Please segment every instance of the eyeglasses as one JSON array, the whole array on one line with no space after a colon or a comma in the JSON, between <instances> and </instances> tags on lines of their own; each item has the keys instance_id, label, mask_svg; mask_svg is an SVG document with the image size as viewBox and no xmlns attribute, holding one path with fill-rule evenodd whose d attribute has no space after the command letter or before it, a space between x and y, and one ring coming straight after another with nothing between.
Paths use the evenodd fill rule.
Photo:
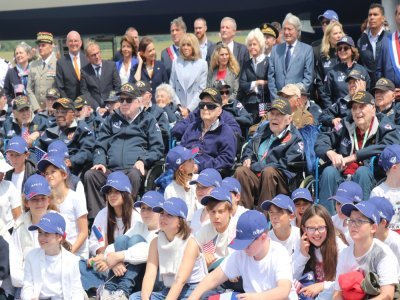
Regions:
<instances>
[{"instance_id":1,"label":"eyeglasses","mask_svg":"<svg viewBox=\"0 0 400 300\"><path fill-rule=\"evenodd\" d=\"M217 104L213 103L204 102L200 102L199 104L199 108L201 109L205 109L207 107L208 110L215 110L218 106Z\"/></svg>"},{"instance_id":2,"label":"eyeglasses","mask_svg":"<svg viewBox=\"0 0 400 300\"><path fill-rule=\"evenodd\" d=\"M229 95L230 92L228 91L220 91L220 95Z\"/></svg>"},{"instance_id":3,"label":"eyeglasses","mask_svg":"<svg viewBox=\"0 0 400 300\"><path fill-rule=\"evenodd\" d=\"M357 228L362 226L364 224L372 224L371 221L368 220L356 219L347 218L346 221L346 223L349 227L350 225L356 227L357 227Z\"/></svg>"},{"instance_id":4,"label":"eyeglasses","mask_svg":"<svg viewBox=\"0 0 400 300\"><path fill-rule=\"evenodd\" d=\"M66 115L68 112L72 112L72 110L68 110L64 109L66 110L60 109L56 109L55 111L54 109L54 114L62 115Z\"/></svg>"},{"instance_id":5,"label":"eyeglasses","mask_svg":"<svg viewBox=\"0 0 400 300\"><path fill-rule=\"evenodd\" d=\"M120 96L119 101L121 104L125 101L127 104L131 104L134 100L133 98L121 97Z\"/></svg>"},{"instance_id":6,"label":"eyeglasses","mask_svg":"<svg viewBox=\"0 0 400 300\"><path fill-rule=\"evenodd\" d=\"M324 26L328 25L330 22L330 20L323 20L322 22L321 20L321 25Z\"/></svg>"},{"instance_id":7,"label":"eyeglasses","mask_svg":"<svg viewBox=\"0 0 400 300\"><path fill-rule=\"evenodd\" d=\"M312 234L314 234L317 230L320 233L325 233L327 228L327 226L321 226L317 227L305 227L305 228L307 232L307 233Z\"/></svg>"},{"instance_id":8,"label":"eyeglasses","mask_svg":"<svg viewBox=\"0 0 400 300\"><path fill-rule=\"evenodd\" d=\"M347 50L352 49L348 46L340 46L336 48L338 49L337 50L338 52L343 51L349 51Z\"/></svg>"}]
</instances>

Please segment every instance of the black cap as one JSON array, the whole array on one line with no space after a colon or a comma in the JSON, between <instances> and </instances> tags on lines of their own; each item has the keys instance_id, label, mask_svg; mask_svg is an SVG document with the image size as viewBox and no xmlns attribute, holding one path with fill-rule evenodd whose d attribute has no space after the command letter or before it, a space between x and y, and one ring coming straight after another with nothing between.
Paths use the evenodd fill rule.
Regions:
<instances>
[{"instance_id":1,"label":"black cap","mask_svg":"<svg viewBox=\"0 0 400 300\"><path fill-rule=\"evenodd\" d=\"M221 89L226 88L230 89L232 87L224 80L218 80L220 81L216 81L214 85L217 90L223 90Z\"/></svg>"},{"instance_id":2,"label":"black cap","mask_svg":"<svg viewBox=\"0 0 400 300\"><path fill-rule=\"evenodd\" d=\"M24 108L31 107L30 101L29 100L27 96L24 96L20 95L22 96L17 96L13 101L13 109L17 111L19 111Z\"/></svg>"},{"instance_id":3,"label":"black cap","mask_svg":"<svg viewBox=\"0 0 400 300\"><path fill-rule=\"evenodd\" d=\"M268 23L262 23L259 28L263 34L269 35L275 38L278 38L279 36L279 32L272 24Z\"/></svg>"},{"instance_id":4,"label":"black cap","mask_svg":"<svg viewBox=\"0 0 400 300\"><path fill-rule=\"evenodd\" d=\"M375 104L375 100L374 98L369 92L365 91L360 91L356 93L348 103L348 107L351 108L353 103L366 104L376 105Z\"/></svg>"},{"instance_id":5,"label":"black cap","mask_svg":"<svg viewBox=\"0 0 400 300\"><path fill-rule=\"evenodd\" d=\"M47 88L46 94L46 98L49 98L56 99L60 98L60 92L55 88L49 88L48 90Z\"/></svg>"},{"instance_id":6,"label":"black cap","mask_svg":"<svg viewBox=\"0 0 400 300\"><path fill-rule=\"evenodd\" d=\"M206 96L207 96L211 97L214 102L218 104L222 105L222 99L220 94L218 90L217 89L208 87L209 88L205 88L200 94L199 98L202 99Z\"/></svg>"},{"instance_id":7,"label":"black cap","mask_svg":"<svg viewBox=\"0 0 400 300\"><path fill-rule=\"evenodd\" d=\"M271 106L268 111L270 111L274 109L278 110L281 113L285 115L291 115L292 113L291 107L289 102L287 99L283 99L280 98L276 99L272 102Z\"/></svg>"},{"instance_id":8,"label":"black cap","mask_svg":"<svg viewBox=\"0 0 400 300\"><path fill-rule=\"evenodd\" d=\"M353 39L349 36L343 36L337 43L337 47L340 44L346 44L352 47L355 47L355 44Z\"/></svg>"},{"instance_id":9,"label":"black cap","mask_svg":"<svg viewBox=\"0 0 400 300\"><path fill-rule=\"evenodd\" d=\"M359 70L354 69L352 70L351 70L347 77L345 81L347 82L351 79L361 80L366 81L366 79L365 75L360 72Z\"/></svg>"},{"instance_id":10,"label":"black cap","mask_svg":"<svg viewBox=\"0 0 400 300\"><path fill-rule=\"evenodd\" d=\"M395 91L395 86L391 80L384 78L380 78L376 83L374 88L371 90L375 90L378 89L384 91Z\"/></svg>"},{"instance_id":11,"label":"black cap","mask_svg":"<svg viewBox=\"0 0 400 300\"><path fill-rule=\"evenodd\" d=\"M142 95L147 92L151 92L151 88L150 84L146 81L138 81L135 83L135 87L139 90Z\"/></svg>"},{"instance_id":12,"label":"black cap","mask_svg":"<svg viewBox=\"0 0 400 300\"><path fill-rule=\"evenodd\" d=\"M129 83L126 83L122 85L120 91L116 94L119 96L123 94L124 95L126 95L135 99L136 98L141 97L141 93L133 84Z\"/></svg>"},{"instance_id":13,"label":"black cap","mask_svg":"<svg viewBox=\"0 0 400 300\"><path fill-rule=\"evenodd\" d=\"M80 96L79 96L75 99L74 104L75 109L77 109L81 108L86 105L89 105L87 101L83 95L82 95Z\"/></svg>"},{"instance_id":14,"label":"black cap","mask_svg":"<svg viewBox=\"0 0 400 300\"><path fill-rule=\"evenodd\" d=\"M67 98L59 98L53 103L52 108L55 109L60 106L61 106L66 109L76 110L75 109L74 103L71 99Z\"/></svg>"}]
</instances>

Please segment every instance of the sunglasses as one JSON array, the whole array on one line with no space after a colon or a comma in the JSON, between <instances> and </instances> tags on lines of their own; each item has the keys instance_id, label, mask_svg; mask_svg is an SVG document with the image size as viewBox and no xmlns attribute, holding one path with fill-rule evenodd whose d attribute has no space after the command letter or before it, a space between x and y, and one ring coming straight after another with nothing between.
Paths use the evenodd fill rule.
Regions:
<instances>
[{"instance_id":1,"label":"sunglasses","mask_svg":"<svg viewBox=\"0 0 400 300\"><path fill-rule=\"evenodd\" d=\"M220 91L220 95L229 95L229 91Z\"/></svg>"},{"instance_id":2,"label":"sunglasses","mask_svg":"<svg viewBox=\"0 0 400 300\"><path fill-rule=\"evenodd\" d=\"M336 48L338 49L337 50L338 52L343 51L349 51L347 50L352 49L348 46L340 46Z\"/></svg>"},{"instance_id":3,"label":"sunglasses","mask_svg":"<svg viewBox=\"0 0 400 300\"><path fill-rule=\"evenodd\" d=\"M199 108L201 109L205 109L207 107L208 110L215 110L218 106L217 104L213 103L204 102L200 102L199 104Z\"/></svg>"},{"instance_id":4,"label":"sunglasses","mask_svg":"<svg viewBox=\"0 0 400 300\"><path fill-rule=\"evenodd\" d=\"M120 96L119 101L121 104L125 102L124 101L128 104L130 104L135 100L132 98L125 97L121 97Z\"/></svg>"},{"instance_id":5,"label":"sunglasses","mask_svg":"<svg viewBox=\"0 0 400 300\"><path fill-rule=\"evenodd\" d=\"M329 20L323 20L321 23L322 26L325 26L331 23L330 22Z\"/></svg>"},{"instance_id":6,"label":"sunglasses","mask_svg":"<svg viewBox=\"0 0 400 300\"><path fill-rule=\"evenodd\" d=\"M79 108L75 108L75 110L79 112L82 111L83 107L83 106Z\"/></svg>"}]
</instances>

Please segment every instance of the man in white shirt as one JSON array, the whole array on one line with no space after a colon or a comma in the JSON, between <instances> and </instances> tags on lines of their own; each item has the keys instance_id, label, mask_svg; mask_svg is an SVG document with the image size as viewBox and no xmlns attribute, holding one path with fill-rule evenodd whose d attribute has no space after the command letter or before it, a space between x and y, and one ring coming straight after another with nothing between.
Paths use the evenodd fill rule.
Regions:
<instances>
[{"instance_id":1,"label":"man in white shirt","mask_svg":"<svg viewBox=\"0 0 400 300\"><path fill-rule=\"evenodd\" d=\"M200 45L201 55L203 59L207 59L207 55L208 49L214 45L214 43L208 40L206 32L207 32L207 23L205 19L203 18L197 18L194 22L194 33L198 39Z\"/></svg>"}]
</instances>

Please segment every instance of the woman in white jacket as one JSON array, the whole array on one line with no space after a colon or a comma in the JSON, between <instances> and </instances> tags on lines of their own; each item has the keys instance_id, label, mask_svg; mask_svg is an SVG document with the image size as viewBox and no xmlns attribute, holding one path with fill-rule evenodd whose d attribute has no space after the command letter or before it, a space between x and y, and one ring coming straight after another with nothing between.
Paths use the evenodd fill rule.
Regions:
<instances>
[{"instance_id":1,"label":"woman in white jacket","mask_svg":"<svg viewBox=\"0 0 400 300\"><path fill-rule=\"evenodd\" d=\"M21 295L22 300L42 299L65 300L75 300L84 299L84 292L81 284L78 261L79 258L70 252L64 249L61 245L65 239L66 235L65 231L66 223L63 217L59 214L55 212L51 212L44 215L38 223L29 227L31 231L38 230L38 237L40 248L33 249L26 256L24 272L24 282Z\"/></svg>"}]
</instances>

